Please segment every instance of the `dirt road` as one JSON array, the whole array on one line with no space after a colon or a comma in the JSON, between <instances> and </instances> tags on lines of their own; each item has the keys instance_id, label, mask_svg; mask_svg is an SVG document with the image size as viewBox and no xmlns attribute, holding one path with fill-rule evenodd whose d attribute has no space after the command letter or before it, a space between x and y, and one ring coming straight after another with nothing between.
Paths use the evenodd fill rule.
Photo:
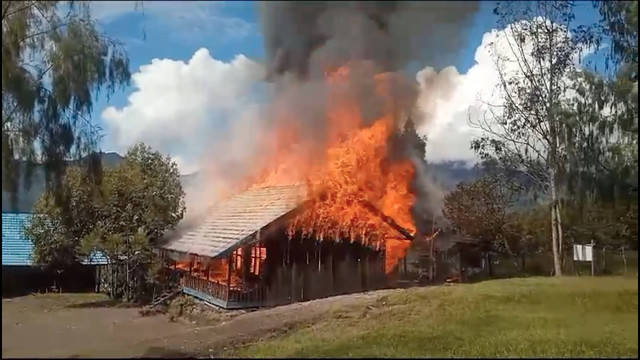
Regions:
<instances>
[{"instance_id":1,"label":"dirt road","mask_svg":"<svg viewBox=\"0 0 640 360\"><path fill-rule=\"evenodd\" d=\"M86 357L195 356L221 356L230 348L280 334L296 327L307 325L329 312L363 309L375 302L392 289L373 292L340 296L245 313L213 325L200 326L178 322L171 322L163 315L141 317L136 308L117 308L103 300L88 300L86 294L34 295L6 300L2 304L2 328L3 334L2 357Z\"/></svg>"}]
</instances>

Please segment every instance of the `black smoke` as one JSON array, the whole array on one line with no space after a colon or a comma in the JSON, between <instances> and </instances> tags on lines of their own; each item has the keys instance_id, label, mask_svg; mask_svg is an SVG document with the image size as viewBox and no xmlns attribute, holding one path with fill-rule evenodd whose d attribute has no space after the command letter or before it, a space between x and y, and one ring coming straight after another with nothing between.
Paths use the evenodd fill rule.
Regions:
<instances>
[{"instance_id":1,"label":"black smoke","mask_svg":"<svg viewBox=\"0 0 640 360\"><path fill-rule=\"evenodd\" d=\"M350 65L349 81L340 88L331 87L331 92L339 91L340 97L354 98L361 106L365 127L381 116L389 99L376 93L374 75L384 73L393 99L399 132L390 139L387 161L391 162L410 158L416 166L416 176L412 184L417 200L413 213L419 233L431 233L434 220L440 210L442 193L426 173L425 139L418 136L414 126L430 121L416 111L416 100L420 90L415 79L404 77L401 72L413 61L420 66L444 67L451 64L464 46L465 34L479 5L477 1L429 1L419 2L397 1L338 2L328 1L266 1L260 3L268 70L267 78L275 84L277 92L274 104L280 104L302 124L307 136L322 144L325 133L328 88L325 79L325 72L346 65ZM278 119L284 118L273 111Z\"/></svg>"},{"instance_id":2,"label":"black smoke","mask_svg":"<svg viewBox=\"0 0 640 360\"><path fill-rule=\"evenodd\" d=\"M402 69L411 60L434 66L448 65L463 45L464 33L478 7L478 1L430 1L420 2L398 1L346 1L342 2L326 1L266 1L260 3L264 37L269 66L270 77L291 73L300 78L319 76L329 67L342 65L351 60L371 60L383 71L396 71Z\"/></svg>"}]
</instances>

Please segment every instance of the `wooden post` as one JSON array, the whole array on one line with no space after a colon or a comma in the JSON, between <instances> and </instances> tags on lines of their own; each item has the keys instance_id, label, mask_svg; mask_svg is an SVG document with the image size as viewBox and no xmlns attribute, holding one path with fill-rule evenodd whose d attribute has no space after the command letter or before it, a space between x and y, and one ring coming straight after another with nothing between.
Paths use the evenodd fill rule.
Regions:
<instances>
[{"instance_id":1,"label":"wooden post","mask_svg":"<svg viewBox=\"0 0 640 360\"><path fill-rule=\"evenodd\" d=\"M435 281L434 280L437 276L437 256L435 252L434 251L433 264L433 272L431 277L431 281Z\"/></svg>"},{"instance_id":2,"label":"wooden post","mask_svg":"<svg viewBox=\"0 0 640 360\"><path fill-rule=\"evenodd\" d=\"M228 304L230 297L230 284L231 280L232 262L232 258L234 261L234 252L232 252L230 256L229 254L228 260L227 273L227 285L226 283L227 289L226 300Z\"/></svg>"},{"instance_id":3,"label":"wooden post","mask_svg":"<svg viewBox=\"0 0 640 360\"><path fill-rule=\"evenodd\" d=\"M358 254L357 265L358 263L358 275L360 283L360 291L364 290L363 275L362 267L361 254Z\"/></svg>"},{"instance_id":4,"label":"wooden post","mask_svg":"<svg viewBox=\"0 0 640 360\"><path fill-rule=\"evenodd\" d=\"M317 244L319 244L317 255L318 259L318 272L321 272L321 250L322 244L317 242Z\"/></svg>"},{"instance_id":5,"label":"wooden post","mask_svg":"<svg viewBox=\"0 0 640 360\"><path fill-rule=\"evenodd\" d=\"M255 263L254 272L256 275L260 275L260 271L261 251L261 242L260 229L259 229L256 234L256 245L254 246L255 252Z\"/></svg>"},{"instance_id":6,"label":"wooden post","mask_svg":"<svg viewBox=\"0 0 640 360\"><path fill-rule=\"evenodd\" d=\"M429 267L429 281L433 281L434 275L434 266L435 262L434 255L434 238L433 236L430 240L430 244ZM433 224L432 227L433 229Z\"/></svg>"},{"instance_id":7,"label":"wooden post","mask_svg":"<svg viewBox=\"0 0 640 360\"><path fill-rule=\"evenodd\" d=\"M293 302L297 301L296 300L295 296L296 290L296 262L294 261L291 268L291 280L290 299Z\"/></svg>"},{"instance_id":8,"label":"wooden post","mask_svg":"<svg viewBox=\"0 0 640 360\"><path fill-rule=\"evenodd\" d=\"M252 247L249 245L246 246L242 247L242 278L243 284L244 286L247 282L248 276L250 272L251 268L252 256Z\"/></svg>"},{"instance_id":9,"label":"wooden post","mask_svg":"<svg viewBox=\"0 0 640 360\"><path fill-rule=\"evenodd\" d=\"M369 289L369 273L368 269L369 265L369 249L366 249L366 252L364 266L364 275L365 285L365 289Z\"/></svg>"},{"instance_id":10,"label":"wooden post","mask_svg":"<svg viewBox=\"0 0 640 360\"><path fill-rule=\"evenodd\" d=\"M333 263L333 259L332 252L330 252L328 256L327 262L329 273L330 280L329 281L332 294L335 293L334 282Z\"/></svg>"},{"instance_id":11,"label":"wooden post","mask_svg":"<svg viewBox=\"0 0 640 360\"><path fill-rule=\"evenodd\" d=\"M99 265L97 266L96 267L96 282L95 291L96 293L100 292L100 281L101 277L100 274L101 266Z\"/></svg>"},{"instance_id":12,"label":"wooden post","mask_svg":"<svg viewBox=\"0 0 640 360\"><path fill-rule=\"evenodd\" d=\"M591 246L591 256L592 254L591 261L591 275L594 276L595 276L595 243L592 239Z\"/></svg>"},{"instance_id":13,"label":"wooden post","mask_svg":"<svg viewBox=\"0 0 640 360\"><path fill-rule=\"evenodd\" d=\"M459 246L458 250L458 254L459 270L459 280L461 283L464 282L464 272L462 266L462 250Z\"/></svg>"}]
</instances>

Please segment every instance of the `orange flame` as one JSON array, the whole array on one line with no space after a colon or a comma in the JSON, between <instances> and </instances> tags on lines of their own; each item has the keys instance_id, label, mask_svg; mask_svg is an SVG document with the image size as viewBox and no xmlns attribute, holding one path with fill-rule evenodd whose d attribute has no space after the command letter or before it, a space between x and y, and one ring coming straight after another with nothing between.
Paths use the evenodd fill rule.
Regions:
<instances>
[{"instance_id":1,"label":"orange flame","mask_svg":"<svg viewBox=\"0 0 640 360\"><path fill-rule=\"evenodd\" d=\"M380 218L363 207L362 203L367 202L376 207L403 227L414 234L416 229L410 212L416 198L408 189L415 172L412 162L408 160L391 162L387 158L389 140L396 130L399 116L394 108L394 100L389 91L389 77L382 73L375 77L376 92L387 99L384 115L369 125L363 120L361 105L356 98L343 89L351 69L345 66L326 74L330 90L328 106L326 136L322 143L301 137L300 119L291 114L286 107L276 108L278 120L274 135L265 139L272 139L276 150L260 159L262 169L247 180L246 187L260 187L298 183L307 183L313 202L306 210L291 222L289 232L301 231L304 237L313 234L319 238L339 239L344 238L377 247L386 246L388 272L392 271L399 258L404 257L409 241L397 240L400 235Z\"/></svg>"}]
</instances>

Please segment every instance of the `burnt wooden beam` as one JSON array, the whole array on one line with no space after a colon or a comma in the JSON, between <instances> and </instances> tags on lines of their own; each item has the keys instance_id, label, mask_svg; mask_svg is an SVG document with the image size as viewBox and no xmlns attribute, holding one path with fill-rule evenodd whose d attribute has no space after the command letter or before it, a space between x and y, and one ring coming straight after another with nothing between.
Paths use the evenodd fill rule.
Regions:
<instances>
[{"instance_id":1,"label":"burnt wooden beam","mask_svg":"<svg viewBox=\"0 0 640 360\"><path fill-rule=\"evenodd\" d=\"M390 217L385 214L375 206L369 202L363 200L361 202L365 208L380 218L391 227L395 230L402 234L406 239L410 240L414 240L414 237L408 230L401 226Z\"/></svg>"}]
</instances>

